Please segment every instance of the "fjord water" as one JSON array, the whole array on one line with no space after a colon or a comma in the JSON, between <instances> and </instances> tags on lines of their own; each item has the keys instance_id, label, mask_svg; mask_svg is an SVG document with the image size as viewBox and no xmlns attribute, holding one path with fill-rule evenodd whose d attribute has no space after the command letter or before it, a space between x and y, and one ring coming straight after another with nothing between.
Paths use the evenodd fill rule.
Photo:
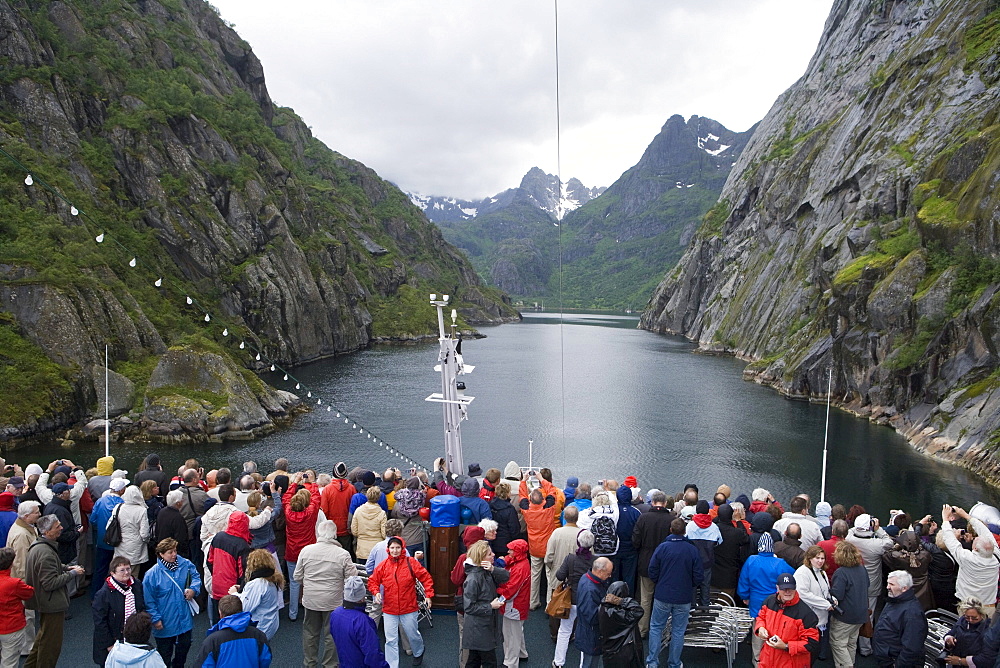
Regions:
<instances>
[{"instance_id":1,"label":"fjord water","mask_svg":"<svg viewBox=\"0 0 1000 668\"><path fill-rule=\"evenodd\" d=\"M465 380L474 399L462 428L466 462L502 468L510 459L528 465L528 439L534 439L534 465L551 467L561 484L569 474L588 480L636 475L643 490L656 486L672 494L694 481L708 498L722 482L740 494L762 485L784 501L800 491L819 499L826 405L786 400L773 391L741 380L742 361L694 354L691 342L638 330L635 316L565 315L527 313L523 322L483 329L488 338L463 341L464 361L477 367ZM336 461L380 469L392 464L408 468L353 428L356 423L427 467L444 450L440 406L423 400L441 387L435 371L438 345L434 342L407 346L384 346L295 369L294 375L326 404L330 399L353 419L347 424L323 407L297 418L290 427L255 442L185 448L155 447L169 468L191 454L208 466L237 466L249 458L268 466L279 456L289 456L294 467L310 466L328 473ZM901 507L914 513L937 512L945 501L968 506L980 499L996 506L1000 495L970 472L917 453L895 432L834 409L831 414L827 498L831 503L860 503L884 517L889 508ZM113 452L132 472L148 448L114 444ZM66 455L88 463L104 452L95 445L85 445ZM293 389L278 373L265 376L275 387ZM50 454L36 451L39 460Z\"/></svg>"}]
</instances>

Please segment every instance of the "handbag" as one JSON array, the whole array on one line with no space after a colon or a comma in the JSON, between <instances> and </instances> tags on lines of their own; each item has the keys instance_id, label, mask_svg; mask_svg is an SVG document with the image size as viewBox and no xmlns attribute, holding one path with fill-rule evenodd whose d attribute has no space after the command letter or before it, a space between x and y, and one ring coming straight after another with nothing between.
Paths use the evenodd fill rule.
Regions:
<instances>
[{"instance_id":1,"label":"handbag","mask_svg":"<svg viewBox=\"0 0 1000 668\"><path fill-rule=\"evenodd\" d=\"M568 619L570 615L570 610L572 605L571 598L571 590L566 582L560 582L552 593L551 599L545 608L545 612L551 617L562 619Z\"/></svg>"},{"instance_id":2,"label":"handbag","mask_svg":"<svg viewBox=\"0 0 1000 668\"><path fill-rule=\"evenodd\" d=\"M117 504L109 521L104 536L104 542L111 547L118 547L122 541L122 531L120 521L118 517L119 510L123 504Z\"/></svg>"},{"instance_id":3,"label":"handbag","mask_svg":"<svg viewBox=\"0 0 1000 668\"><path fill-rule=\"evenodd\" d=\"M184 593L184 591L170 575L166 572L165 576L180 592L187 605L192 616L197 615L200 611L200 607L196 600L192 599L187 599ZM189 572L187 575L185 589L190 588L191 577Z\"/></svg>"},{"instance_id":4,"label":"handbag","mask_svg":"<svg viewBox=\"0 0 1000 668\"><path fill-rule=\"evenodd\" d=\"M865 623L861 627L859 631L859 636L866 638L872 638L874 629L873 624L871 618L871 610L867 610L867 617Z\"/></svg>"}]
</instances>

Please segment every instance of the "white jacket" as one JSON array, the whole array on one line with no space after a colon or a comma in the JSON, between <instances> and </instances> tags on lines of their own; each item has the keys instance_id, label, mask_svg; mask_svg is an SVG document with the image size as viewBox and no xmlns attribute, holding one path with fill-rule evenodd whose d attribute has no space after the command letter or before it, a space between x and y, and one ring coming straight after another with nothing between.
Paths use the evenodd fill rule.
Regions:
<instances>
[{"instance_id":1,"label":"white jacket","mask_svg":"<svg viewBox=\"0 0 1000 668\"><path fill-rule=\"evenodd\" d=\"M874 535L870 530L853 528L848 533L846 540L856 546L861 553L864 566L868 574L870 587L868 593L870 599L880 596L883 592L882 567L882 554L893 546L893 541L881 527Z\"/></svg>"},{"instance_id":2,"label":"white jacket","mask_svg":"<svg viewBox=\"0 0 1000 668\"><path fill-rule=\"evenodd\" d=\"M80 500L84 492L87 488L88 482L83 469L75 471L74 476L76 483L71 487L70 506L73 517L77 525L82 524L80 506L79 507ZM54 495L48 484L50 476L49 472L42 472L39 477L35 487L35 491L42 505L48 504L52 499Z\"/></svg>"},{"instance_id":3,"label":"white jacket","mask_svg":"<svg viewBox=\"0 0 1000 668\"><path fill-rule=\"evenodd\" d=\"M122 499L124 503L116 505L108 522L117 515L121 528L122 538L121 542L114 550L114 557L122 556L129 559L133 566L144 563L148 560L148 552L147 545L150 534L150 528L147 512L147 508L142 493L138 487L131 485L125 489Z\"/></svg>"},{"instance_id":4,"label":"white jacket","mask_svg":"<svg viewBox=\"0 0 1000 668\"><path fill-rule=\"evenodd\" d=\"M796 589L801 599L811 608L818 618L818 627L823 628L828 625L830 586L829 579L824 571L814 572L809 565L802 565L795 571Z\"/></svg>"},{"instance_id":5,"label":"white jacket","mask_svg":"<svg viewBox=\"0 0 1000 668\"><path fill-rule=\"evenodd\" d=\"M326 612L334 610L343 604L344 583L347 578L358 574L357 568L351 559L350 554L335 541L324 541L318 538L316 543L303 547L299 554L293 576L294 581L302 583L302 606L310 610Z\"/></svg>"},{"instance_id":6,"label":"white jacket","mask_svg":"<svg viewBox=\"0 0 1000 668\"><path fill-rule=\"evenodd\" d=\"M942 538L949 552L958 564L958 571L956 583L956 596L961 600L973 596L980 599L985 605L991 605L996 602L998 591L998 574L1000 574L1000 563L996 555L996 547L992 553L984 554L963 548L954 534L949 521L944 521L941 526ZM970 517L968 523L978 536L989 537L992 541L992 535L987 526L978 519Z\"/></svg>"},{"instance_id":7,"label":"white jacket","mask_svg":"<svg viewBox=\"0 0 1000 668\"><path fill-rule=\"evenodd\" d=\"M813 518L809 516L790 512L785 512L779 520L774 523L773 529L784 535L788 525L795 523L800 526L801 534L801 543L800 547L805 550L823 540L822 532L819 526Z\"/></svg>"}]
</instances>

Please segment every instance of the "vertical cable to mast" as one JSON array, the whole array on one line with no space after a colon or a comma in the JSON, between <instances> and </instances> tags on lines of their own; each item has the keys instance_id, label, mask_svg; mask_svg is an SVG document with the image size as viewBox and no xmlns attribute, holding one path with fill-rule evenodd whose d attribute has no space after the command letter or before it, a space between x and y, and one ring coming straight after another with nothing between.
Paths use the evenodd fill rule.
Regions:
<instances>
[{"instance_id":1,"label":"vertical cable to mast","mask_svg":"<svg viewBox=\"0 0 1000 668\"><path fill-rule=\"evenodd\" d=\"M560 440L562 454L565 455L565 428L566 422L565 403L565 358L563 320L563 259L562 236L563 206L564 201L561 174L561 117L560 94L559 51L558 26L559 22L558 13L558 0L554 0L554 30L555 80L557 160L557 201L556 212L558 231L559 304L560 360L561 431Z\"/></svg>"},{"instance_id":2,"label":"vertical cable to mast","mask_svg":"<svg viewBox=\"0 0 1000 668\"><path fill-rule=\"evenodd\" d=\"M828 444L830 410L832 394L832 365L828 373L828 396L826 416L826 422L822 466L821 490L820 501L825 501L825 495L827 466Z\"/></svg>"}]
</instances>

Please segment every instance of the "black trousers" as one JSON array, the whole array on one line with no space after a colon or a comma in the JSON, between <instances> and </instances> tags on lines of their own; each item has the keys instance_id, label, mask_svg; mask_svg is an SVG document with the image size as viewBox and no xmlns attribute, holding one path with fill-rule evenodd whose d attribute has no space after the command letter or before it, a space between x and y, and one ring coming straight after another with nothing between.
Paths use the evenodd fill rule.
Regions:
<instances>
[{"instance_id":1,"label":"black trousers","mask_svg":"<svg viewBox=\"0 0 1000 668\"><path fill-rule=\"evenodd\" d=\"M497 667L497 660L496 649L491 650L468 650L469 653L465 668Z\"/></svg>"}]
</instances>

